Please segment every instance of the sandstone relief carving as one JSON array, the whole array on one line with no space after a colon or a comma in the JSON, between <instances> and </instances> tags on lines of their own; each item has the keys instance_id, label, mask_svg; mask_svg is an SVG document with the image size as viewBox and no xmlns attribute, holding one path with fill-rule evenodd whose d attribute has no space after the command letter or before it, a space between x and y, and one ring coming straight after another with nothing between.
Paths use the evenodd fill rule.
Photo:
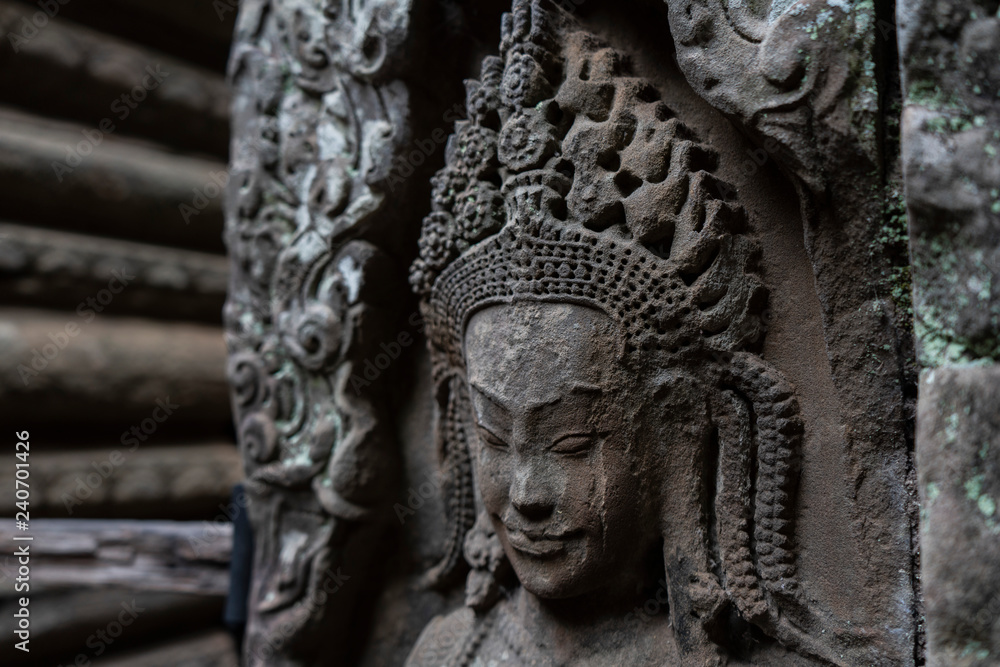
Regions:
<instances>
[{"instance_id":1,"label":"sandstone relief carving","mask_svg":"<svg viewBox=\"0 0 1000 667\"><path fill-rule=\"evenodd\" d=\"M915 382L906 247L888 106L894 90L882 11L870 3L556 2L551 0L322 2L249 0L242 5L230 73L237 89L227 238L234 269L226 312L234 402L247 475L256 550L246 654L249 665L915 665L923 662L913 436ZM362 383L361 371L403 334L417 341ZM449 115L464 87L464 120Z\"/></svg>"},{"instance_id":2,"label":"sandstone relief carving","mask_svg":"<svg viewBox=\"0 0 1000 667\"><path fill-rule=\"evenodd\" d=\"M255 529L255 573L245 653L250 664L313 664L323 656L325 641L347 642L353 610L382 523L375 515L395 471L391 434L387 432L384 401L378 391L351 391L347 383L357 363L375 354L378 344L369 337L392 321L392 267L384 251L360 238L366 231L386 224L386 181L394 148L404 143L407 133L405 85L392 77L398 43L407 35L408 1L322 6L315 2L249 3L241 8L230 74L241 91L235 111L231 188L227 212L227 241L234 269L226 313L234 407L247 477L251 516Z\"/></svg>"},{"instance_id":3,"label":"sandstone relief carving","mask_svg":"<svg viewBox=\"0 0 1000 667\"><path fill-rule=\"evenodd\" d=\"M723 664L730 658L779 664L786 650L823 664L854 664L869 638L810 605L796 575L794 517L802 425L793 388L759 356L767 294L757 274L760 253L738 202L723 200L712 172L717 156L698 141L652 85L629 72L628 59L544 3L518 2L504 19L500 56L485 58L480 81L468 83L468 120L457 124L444 169L435 176L434 211L426 218L410 281L421 295L432 353L438 441L448 477L449 544L432 577L446 577L464 559L472 566L466 582L466 608L431 623L410 656L409 665L469 665L509 659L512 664ZM631 612L665 585L671 613L650 625L638 624Z\"/></svg>"}]
</instances>

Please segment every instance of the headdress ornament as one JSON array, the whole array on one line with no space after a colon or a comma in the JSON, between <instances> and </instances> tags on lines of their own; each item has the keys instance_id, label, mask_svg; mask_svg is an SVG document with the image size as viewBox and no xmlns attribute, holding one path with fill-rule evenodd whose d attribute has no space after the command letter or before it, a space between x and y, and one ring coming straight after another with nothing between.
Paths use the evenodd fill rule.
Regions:
<instances>
[{"instance_id":1,"label":"headdress ornament","mask_svg":"<svg viewBox=\"0 0 1000 667\"><path fill-rule=\"evenodd\" d=\"M718 195L727 190L709 173L717 161L714 152L698 143L649 83L631 75L627 58L586 33L573 29L560 11L520 2L504 22L500 56L484 59L481 81L467 81L467 120L459 122L446 150L446 166L433 179L433 212L426 218L410 280L423 299L428 332L435 347L460 365L461 337L468 317L483 306L523 299L580 302L607 312L624 334L626 351L690 357L701 351L732 352L743 348L760 337L759 310L767 296L754 270L759 250L746 235L743 209Z\"/></svg>"}]
</instances>

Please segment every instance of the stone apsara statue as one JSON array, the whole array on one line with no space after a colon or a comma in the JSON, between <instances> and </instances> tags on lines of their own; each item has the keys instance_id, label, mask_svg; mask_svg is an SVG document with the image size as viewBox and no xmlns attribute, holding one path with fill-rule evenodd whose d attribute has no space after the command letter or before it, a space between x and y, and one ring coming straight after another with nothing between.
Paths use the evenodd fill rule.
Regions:
<instances>
[{"instance_id":1,"label":"stone apsara statue","mask_svg":"<svg viewBox=\"0 0 1000 667\"><path fill-rule=\"evenodd\" d=\"M433 180L433 212L426 218L411 281L420 296L433 358L438 447L444 462L450 528L445 557L427 576L445 582L468 564L466 607L430 622L411 654L407 665L600 665L847 664L864 639L839 624L807 604L796 577L794 505L802 423L790 384L758 356L767 294L758 275L760 252L740 207L712 175L716 156L696 140L652 84L631 74L628 59L576 25L571 15L545 3L516 2L503 23L500 55L483 61L481 80L468 83L468 120L459 122L448 146L446 167Z\"/></svg>"}]
</instances>

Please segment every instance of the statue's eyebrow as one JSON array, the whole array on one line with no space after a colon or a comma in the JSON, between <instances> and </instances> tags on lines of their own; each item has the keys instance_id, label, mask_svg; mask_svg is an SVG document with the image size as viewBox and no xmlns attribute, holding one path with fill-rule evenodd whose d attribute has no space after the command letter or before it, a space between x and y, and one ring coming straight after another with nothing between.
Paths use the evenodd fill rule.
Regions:
<instances>
[{"instance_id":1,"label":"statue's eyebrow","mask_svg":"<svg viewBox=\"0 0 1000 667\"><path fill-rule=\"evenodd\" d=\"M496 406L509 412L510 410L502 399L487 389L470 380L469 385ZM597 385L576 382L571 385L569 392L571 394L603 394L603 388ZM557 397L548 401L534 402L525 406L526 410L533 411L552 405L559 403L563 397Z\"/></svg>"},{"instance_id":2,"label":"statue's eyebrow","mask_svg":"<svg viewBox=\"0 0 1000 667\"><path fill-rule=\"evenodd\" d=\"M490 391L474 382L470 381L469 383L471 387L481 394L488 400L496 406L509 412L509 410L501 399Z\"/></svg>"},{"instance_id":3,"label":"statue's eyebrow","mask_svg":"<svg viewBox=\"0 0 1000 667\"><path fill-rule=\"evenodd\" d=\"M587 394L603 394L603 389L599 386L587 383L575 382L570 385L569 392L572 395ZM529 411L536 411L543 408L560 403L563 399L562 395L547 401L542 401L528 404L525 408Z\"/></svg>"}]
</instances>

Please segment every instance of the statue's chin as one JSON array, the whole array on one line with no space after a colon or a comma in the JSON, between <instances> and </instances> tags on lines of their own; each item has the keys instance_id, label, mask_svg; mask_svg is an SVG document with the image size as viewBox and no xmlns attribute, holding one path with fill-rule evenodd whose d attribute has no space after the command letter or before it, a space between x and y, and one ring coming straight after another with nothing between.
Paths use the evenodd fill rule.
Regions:
<instances>
[{"instance_id":1,"label":"statue's chin","mask_svg":"<svg viewBox=\"0 0 1000 667\"><path fill-rule=\"evenodd\" d=\"M576 590L573 586L569 586L547 582L541 582L528 578L527 581L522 580L522 587L528 592L540 599L545 600L562 600L576 597L583 593Z\"/></svg>"},{"instance_id":2,"label":"statue's chin","mask_svg":"<svg viewBox=\"0 0 1000 667\"><path fill-rule=\"evenodd\" d=\"M534 596L544 600L562 600L580 596L594 589L587 578L581 577L582 563L570 562L562 558L559 562L549 561L525 563L523 555L519 558L515 556L513 560L515 572L523 588Z\"/></svg>"}]
</instances>

